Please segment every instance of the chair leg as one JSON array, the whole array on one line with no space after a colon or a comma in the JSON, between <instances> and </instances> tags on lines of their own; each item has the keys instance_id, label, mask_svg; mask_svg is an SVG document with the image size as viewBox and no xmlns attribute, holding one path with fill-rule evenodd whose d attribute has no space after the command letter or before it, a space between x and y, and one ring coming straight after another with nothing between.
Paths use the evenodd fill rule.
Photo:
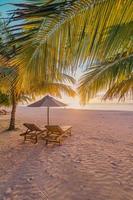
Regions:
<instances>
[{"instance_id":1,"label":"chair leg","mask_svg":"<svg viewBox=\"0 0 133 200\"><path fill-rule=\"evenodd\" d=\"M37 135L36 134L35 139L35 145L38 141Z\"/></svg>"},{"instance_id":2,"label":"chair leg","mask_svg":"<svg viewBox=\"0 0 133 200\"><path fill-rule=\"evenodd\" d=\"M24 136L24 143L26 140L26 133Z\"/></svg>"},{"instance_id":3,"label":"chair leg","mask_svg":"<svg viewBox=\"0 0 133 200\"><path fill-rule=\"evenodd\" d=\"M44 144L48 145L48 140L46 138L46 143Z\"/></svg>"},{"instance_id":4,"label":"chair leg","mask_svg":"<svg viewBox=\"0 0 133 200\"><path fill-rule=\"evenodd\" d=\"M68 130L67 132L71 137L71 130Z\"/></svg>"},{"instance_id":5,"label":"chair leg","mask_svg":"<svg viewBox=\"0 0 133 200\"><path fill-rule=\"evenodd\" d=\"M62 144L60 139L58 142L59 146L63 145Z\"/></svg>"}]
</instances>

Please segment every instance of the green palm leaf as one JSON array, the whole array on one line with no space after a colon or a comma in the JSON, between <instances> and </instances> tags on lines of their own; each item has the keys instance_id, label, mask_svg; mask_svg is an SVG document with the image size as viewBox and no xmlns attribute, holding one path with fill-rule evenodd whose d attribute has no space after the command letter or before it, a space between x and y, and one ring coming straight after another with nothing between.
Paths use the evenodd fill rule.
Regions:
<instances>
[{"instance_id":1,"label":"green palm leaf","mask_svg":"<svg viewBox=\"0 0 133 200\"><path fill-rule=\"evenodd\" d=\"M132 100L133 94L133 72L130 76L118 83L116 83L113 85L112 86L106 93L104 96L104 100L108 99L119 98L119 100L125 100L126 98L127 96L127 98L131 97Z\"/></svg>"},{"instance_id":2,"label":"green palm leaf","mask_svg":"<svg viewBox=\"0 0 133 200\"><path fill-rule=\"evenodd\" d=\"M18 66L19 70L19 74L23 74L20 83L23 85L27 85L27 79L31 85L33 80L42 83L41 81L48 82L48 85L54 79L56 84L61 78L62 74L74 73L78 67L82 68L83 65L88 71L81 80L79 90L82 102L86 102L99 91L103 89L110 90L115 84L118 85L132 75L132 63L133 41L133 28L132 24L133 22L133 1L131 0L124 1L120 0L71 0L67 1L61 0L54 0L50 1L46 0L47 1L34 1L34 4L16 4L21 8L15 11L14 20L20 20L20 24L11 27L16 40L11 41L10 45L20 44L16 52L17 54L11 61L11 66ZM99 65L92 67L93 63L99 63ZM26 82L22 84L22 80Z\"/></svg>"},{"instance_id":3,"label":"green palm leaf","mask_svg":"<svg viewBox=\"0 0 133 200\"><path fill-rule=\"evenodd\" d=\"M27 40L22 41L21 52L15 59L14 63L20 66L33 75L37 75L41 77L41 74L48 71L56 71L56 69L67 72L68 71L75 72L78 66L81 66L87 63L92 63L96 60L102 61L106 58L112 57L117 54L127 51L127 47L131 46L131 42L132 30L128 31L128 28L121 28L126 24L132 23L133 19L133 4L131 0L128 0L123 3L119 0L114 1L106 0L99 0L95 1L85 0L72 1L42 1L42 3L37 4L37 1L35 1L36 4L28 4L20 5L21 9L17 10L14 19L24 19L24 22L20 24L26 34L26 37L21 31L20 44L23 38L27 37ZM119 38L120 34L127 35L128 39L122 43L121 40L117 41L113 35L117 33L117 38ZM20 41L18 37L17 42ZM29 30L30 37L28 34Z\"/></svg>"},{"instance_id":4,"label":"green palm leaf","mask_svg":"<svg viewBox=\"0 0 133 200\"><path fill-rule=\"evenodd\" d=\"M133 68L133 54L127 55L126 56L126 51L125 54L117 56L113 61L107 61L98 65L92 67L88 69L88 72L84 75L83 76L80 81L80 85L78 89L81 96L81 101L82 103L86 103L100 91L104 91L106 92L105 97L105 99L110 98L114 96L116 96L120 98L124 97L128 92L128 88L131 88L131 84ZM130 84L124 87L124 84L128 83L128 79ZM127 88L126 91L122 88Z\"/></svg>"}]
</instances>

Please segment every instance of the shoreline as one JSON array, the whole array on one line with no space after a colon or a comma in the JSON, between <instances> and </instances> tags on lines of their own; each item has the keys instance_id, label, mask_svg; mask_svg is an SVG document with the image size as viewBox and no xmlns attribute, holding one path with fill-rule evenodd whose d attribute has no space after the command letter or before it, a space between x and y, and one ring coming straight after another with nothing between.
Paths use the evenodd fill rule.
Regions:
<instances>
[{"instance_id":1,"label":"shoreline","mask_svg":"<svg viewBox=\"0 0 133 200\"><path fill-rule=\"evenodd\" d=\"M90 104L86 106L82 107L81 105L81 107L77 106L78 107L74 106L76 107L72 106L70 106L63 108L50 108L52 109L59 110L57 109L61 109L72 110L70 109L76 110L80 110L93 111L91 110L96 111L128 111L133 112L133 103L123 104L112 104L114 103L106 104L102 104L96 103L94 104ZM27 105L19 105L18 108L23 108L27 107ZM41 107L41 109L45 109L45 107Z\"/></svg>"}]
</instances>

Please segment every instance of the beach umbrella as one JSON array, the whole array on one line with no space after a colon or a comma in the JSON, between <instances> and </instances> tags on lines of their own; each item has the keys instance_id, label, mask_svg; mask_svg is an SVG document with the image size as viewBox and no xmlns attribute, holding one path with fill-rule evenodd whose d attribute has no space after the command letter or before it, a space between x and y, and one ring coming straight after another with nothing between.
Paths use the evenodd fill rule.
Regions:
<instances>
[{"instance_id":1,"label":"beach umbrella","mask_svg":"<svg viewBox=\"0 0 133 200\"><path fill-rule=\"evenodd\" d=\"M47 123L49 126L49 115L50 117L49 113L50 115L49 111L50 107L64 107L68 105L66 104L65 104L48 95L44 97L40 100L36 102L29 105L27 106L30 107L47 107Z\"/></svg>"}]
</instances>

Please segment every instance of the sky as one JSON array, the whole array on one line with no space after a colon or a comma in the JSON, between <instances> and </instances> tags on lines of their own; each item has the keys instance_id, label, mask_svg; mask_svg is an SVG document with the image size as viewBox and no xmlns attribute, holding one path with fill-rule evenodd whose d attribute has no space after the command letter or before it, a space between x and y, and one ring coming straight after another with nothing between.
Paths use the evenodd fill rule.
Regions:
<instances>
[{"instance_id":1,"label":"sky","mask_svg":"<svg viewBox=\"0 0 133 200\"><path fill-rule=\"evenodd\" d=\"M13 6L9 5L5 5L0 7L0 13L1 11L3 15L4 14L5 16L6 12L7 11L13 8ZM0 5L8 3L18 3L23 2L25 1L19 0L0 0Z\"/></svg>"}]
</instances>

